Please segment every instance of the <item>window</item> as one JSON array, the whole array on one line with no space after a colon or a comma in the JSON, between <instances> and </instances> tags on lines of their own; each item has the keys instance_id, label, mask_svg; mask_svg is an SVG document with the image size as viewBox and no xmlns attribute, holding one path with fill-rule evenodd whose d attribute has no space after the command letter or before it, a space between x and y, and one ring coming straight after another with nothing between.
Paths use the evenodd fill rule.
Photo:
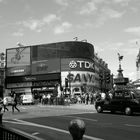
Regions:
<instances>
[{"instance_id":1,"label":"window","mask_svg":"<svg viewBox=\"0 0 140 140\"><path fill-rule=\"evenodd\" d=\"M129 99L131 98L131 94L129 92L125 92L124 94L124 98Z\"/></svg>"},{"instance_id":2,"label":"window","mask_svg":"<svg viewBox=\"0 0 140 140\"><path fill-rule=\"evenodd\" d=\"M115 95L115 98L122 98L123 96L124 95L120 92L117 92L113 95Z\"/></svg>"}]
</instances>

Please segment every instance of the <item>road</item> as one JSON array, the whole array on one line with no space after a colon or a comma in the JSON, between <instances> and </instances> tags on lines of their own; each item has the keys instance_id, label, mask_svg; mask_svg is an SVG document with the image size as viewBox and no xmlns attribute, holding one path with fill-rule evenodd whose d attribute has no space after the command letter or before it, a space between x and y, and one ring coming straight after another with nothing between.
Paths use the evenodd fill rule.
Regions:
<instances>
[{"instance_id":1,"label":"road","mask_svg":"<svg viewBox=\"0 0 140 140\"><path fill-rule=\"evenodd\" d=\"M12 116L8 117L9 115L8 114L4 116L4 118L3 122L6 126L14 128L43 139L50 140L70 140L72 139L68 131L68 127L69 123L72 119L77 118L84 120L86 124L86 132L84 136L84 140L139 140L140 138L140 115L128 116L124 116L126 115L118 113L116 114L111 114L108 112L100 114L96 113L96 111L92 109L91 105L90 108L84 106L78 107L80 108L70 107L48 107L42 108L42 110L39 109L39 112L34 110L37 107L32 107L32 111L29 113L34 112L35 116L31 115L27 113L29 108L30 107L24 107L26 108L23 114L22 113L20 114L16 113Z\"/></svg>"}]
</instances>

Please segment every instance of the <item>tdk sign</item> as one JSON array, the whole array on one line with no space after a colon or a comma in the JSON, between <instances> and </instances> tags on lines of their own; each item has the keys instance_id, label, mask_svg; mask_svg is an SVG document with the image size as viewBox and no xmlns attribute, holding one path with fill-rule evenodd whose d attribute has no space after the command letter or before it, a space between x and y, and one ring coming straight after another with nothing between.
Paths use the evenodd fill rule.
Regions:
<instances>
[{"instance_id":1,"label":"tdk sign","mask_svg":"<svg viewBox=\"0 0 140 140\"><path fill-rule=\"evenodd\" d=\"M93 69L94 71L94 63L93 62L85 61L78 61L80 60L76 61L72 60L71 62L70 60L69 67L72 69L79 68L84 69L82 68L87 69Z\"/></svg>"}]
</instances>

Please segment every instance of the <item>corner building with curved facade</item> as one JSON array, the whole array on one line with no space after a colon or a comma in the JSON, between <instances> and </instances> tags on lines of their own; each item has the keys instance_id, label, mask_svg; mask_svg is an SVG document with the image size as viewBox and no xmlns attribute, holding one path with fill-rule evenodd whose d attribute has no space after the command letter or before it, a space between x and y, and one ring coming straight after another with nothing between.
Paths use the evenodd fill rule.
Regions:
<instances>
[{"instance_id":1,"label":"corner building with curved facade","mask_svg":"<svg viewBox=\"0 0 140 140\"><path fill-rule=\"evenodd\" d=\"M11 90L13 90L17 93L32 93L33 91L46 92L50 92L55 89L58 84L65 89L66 87L66 79L68 79L68 90L69 88L72 94L75 90L75 88L87 88L85 89L92 92L94 89L94 87L98 87L100 85L95 81L94 58L94 46L91 44L86 42L72 41L67 42L60 42L48 44L35 45L31 46L12 48L6 50L6 88Z\"/></svg>"}]
</instances>

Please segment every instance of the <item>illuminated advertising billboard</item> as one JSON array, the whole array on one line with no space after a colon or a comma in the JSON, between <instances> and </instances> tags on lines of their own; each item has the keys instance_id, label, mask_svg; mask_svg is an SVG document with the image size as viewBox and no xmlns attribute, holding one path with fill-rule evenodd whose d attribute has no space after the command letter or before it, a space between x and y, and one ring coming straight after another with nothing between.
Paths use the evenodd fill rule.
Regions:
<instances>
[{"instance_id":1,"label":"illuminated advertising billboard","mask_svg":"<svg viewBox=\"0 0 140 140\"><path fill-rule=\"evenodd\" d=\"M61 73L62 81L62 86L65 86L65 78L66 78L68 79L71 86L77 86L85 84L89 86L94 86L96 85L95 78L95 73L86 71L73 71L69 72L63 72Z\"/></svg>"},{"instance_id":2,"label":"illuminated advertising billboard","mask_svg":"<svg viewBox=\"0 0 140 140\"><path fill-rule=\"evenodd\" d=\"M6 76L14 76L29 75L31 73L30 68L30 47L20 47L16 48L8 49L6 51L6 66L7 70L6 72Z\"/></svg>"},{"instance_id":3,"label":"illuminated advertising billboard","mask_svg":"<svg viewBox=\"0 0 140 140\"><path fill-rule=\"evenodd\" d=\"M30 66L20 66L16 67L11 67L7 68L6 73L7 76L18 76L29 75L31 73L30 70Z\"/></svg>"},{"instance_id":4,"label":"illuminated advertising billboard","mask_svg":"<svg viewBox=\"0 0 140 140\"><path fill-rule=\"evenodd\" d=\"M31 56L32 60L35 61L45 60L49 58L83 58L90 59L94 58L94 46L92 44L85 42L74 41L70 41L68 42L60 42L48 44L44 44L31 46L31 53L32 51Z\"/></svg>"},{"instance_id":5,"label":"illuminated advertising billboard","mask_svg":"<svg viewBox=\"0 0 140 140\"><path fill-rule=\"evenodd\" d=\"M60 67L61 63L60 65L60 59L58 58L54 59L50 59L38 61L33 61L32 63L32 67L31 65L32 69L32 73L31 71L32 75L44 74L51 73L56 73L60 72Z\"/></svg>"},{"instance_id":6,"label":"illuminated advertising billboard","mask_svg":"<svg viewBox=\"0 0 140 140\"><path fill-rule=\"evenodd\" d=\"M61 71L84 71L95 72L94 62L93 61L89 59L75 58L67 58L65 59L61 59Z\"/></svg>"},{"instance_id":7,"label":"illuminated advertising billboard","mask_svg":"<svg viewBox=\"0 0 140 140\"><path fill-rule=\"evenodd\" d=\"M6 52L7 56L6 65L7 68L12 67L22 66L25 65L23 66L28 65L30 65L30 47L16 47L18 48L7 49Z\"/></svg>"}]
</instances>

